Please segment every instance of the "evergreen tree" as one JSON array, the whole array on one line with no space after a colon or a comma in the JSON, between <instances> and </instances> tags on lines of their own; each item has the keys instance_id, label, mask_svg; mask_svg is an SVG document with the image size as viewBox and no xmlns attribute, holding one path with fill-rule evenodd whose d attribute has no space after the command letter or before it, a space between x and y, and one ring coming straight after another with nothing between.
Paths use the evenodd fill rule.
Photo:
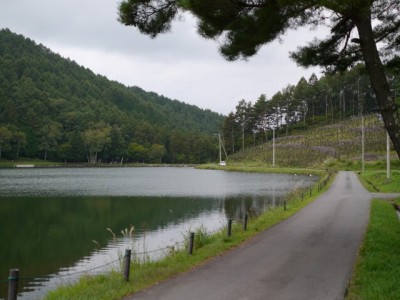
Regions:
<instances>
[{"instance_id":1,"label":"evergreen tree","mask_svg":"<svg viewBox=\"0 0 400 300\"><path fill-rule=\"evenodd\" d=\"M90 160L87 156L92 157L92 161L121 161L127 152L129 143L138 143L149 149L154 145L162 145L165 149L164 159L172 157L168 151L167 141L174 131L179 131L185 141L196 133L206 139L219 130L223 120L222 115L142 90L138 87L128 87L98 75L68 59L64 59L43 46L5 29L0 31L0 127L4 126L11 130L12 140L3 138L2 158L12 159L20 157L54 159L69 162L82 162ZM182 150L184 162L189 162L191 147ZM107 124L109 135L97 128L95 124ZM95 143L101 136L103 132L103 142ZM213 159L213 153L208 153L208 159Z\"/></svg>"},{"instance_id":2,"label":"evergreen tree","mask_svg":"<svg viewBox=\"0 0 400 300\"><path fill-rule=\"evenodd\" d=\"M0 126L0 160L2 156L2 151L7 150L10 146L10 142L12 138L12 134L10 130L5 126Z\"/></svg>"},{"instance_id":3,"label":"evergreen tree","mask_svg":"<svg viewBox=\"0 0 400 300\"><path fill-rule=\"evenodd\" d=\"M304 66L318 65L325 67L327 71L345 70L361 61L365 63L384 123L399 157L400 155L400 113L390 88L381 59L399 52L400 46L400 0L372 0L368 1L330 0L284 0L280 1L262 0L258 1L236 0L125 0L120 4L119 17L123 24L136 26L140 31L153 37L170 29L171 22L183 11L188 11L198 18L198 31L203 37L217 39L221 42L220 52L229 60L248 57L257 53L261 46L281 37L287 30L307 25L316 26L328 25L331 29L331 35L323 40L316 40L291 55L294 60ZM382 52L378 51L377 42L384 46ZM358 38L353 38L355 30L358 34Z\"/></svg>"}]
</instances>

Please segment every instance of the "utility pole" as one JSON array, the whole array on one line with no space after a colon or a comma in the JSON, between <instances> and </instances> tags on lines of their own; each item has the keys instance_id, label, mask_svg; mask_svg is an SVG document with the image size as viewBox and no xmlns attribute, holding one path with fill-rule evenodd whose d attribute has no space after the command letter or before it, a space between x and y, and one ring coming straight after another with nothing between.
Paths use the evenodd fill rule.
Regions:
<instances>
[{"instance_id":1,"label":"utility pole","mask_svg":"<svg viewBox=\"0 0 400 300\"><path fill-rule=\"evenodd\" d=\"M219 132L218 134L214 134L214 136L218 136L219 146L219 163L221 163L222 159L221 143L221 135Z\"/></svg>"},{"instance_id":2,"label":"utility pole","mask_svg":"<svg viewBox=\"0 0 400 300\"><path fill-rule=\"evenodd\" d=\"M218 133L219 143L219 157L220 159L219 160L221 164L222 158L221 143L221 135L222 134Z\"/></svg>"},{"instance_id":3,"label":"utility pole","mask_svg":"<svg viewBox=\"0 0 400 300\"><path fill-rule=\"evenodd\" d=\"M361 148L362 154L362 172L366 171L365 170L365 136L364 119L363 110L363 106L360 101L360 80L361 78L359 76L358 81L357 90L358 106L361 111L362 121L362 126L361 130L362 134L362 150Z\"/></svg>"},{"instance_id":4,"label":"utility pole","mask_svg":"<svg viewBox=\"0 0 400 300\"><path fill-rule=\"evenodd\" d=\"M275 166L275 128L273 128L273 166Z\"/></svg>"},{"instance_id":5,"label":"utility pole","mask_svg":"<svg viewBox=\"0 0 400 300\"><path fill-rule=\"evenodd\" d=\"M242 125L242 150L246 149L245 148L244 132L244 125Z\"/></svg>"}]
</instances>

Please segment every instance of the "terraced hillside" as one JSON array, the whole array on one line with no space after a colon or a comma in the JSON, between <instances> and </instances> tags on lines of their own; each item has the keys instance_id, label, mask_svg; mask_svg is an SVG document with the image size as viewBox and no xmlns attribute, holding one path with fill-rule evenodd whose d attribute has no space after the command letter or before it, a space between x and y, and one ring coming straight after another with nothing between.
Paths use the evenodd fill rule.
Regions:
<instances>
[{"instance_id":1,"label":"terraced hillside","mask_svg":"<svg viewBox=\"0 0 400 300\"><path fill-rule=\"evenodd\" d=\"M337 123L316 128L305 131L299 131L287 136L283 133L277 133L275 140L275 162L277 166L284 167L312 167L337 163L348 165L353 165L361 162L362 155L362 117L356 117L351 119ZM373 115L364 116L364 154L365 162L378 161L386 158L386 134L379 116ZM251 148L246 149L230 157L229 160L233 162L248 162L272 165L273 159L273 143L271 138L267 143ZM391 159L399 159L391 147Z\"/></svg>"}]
</instances>

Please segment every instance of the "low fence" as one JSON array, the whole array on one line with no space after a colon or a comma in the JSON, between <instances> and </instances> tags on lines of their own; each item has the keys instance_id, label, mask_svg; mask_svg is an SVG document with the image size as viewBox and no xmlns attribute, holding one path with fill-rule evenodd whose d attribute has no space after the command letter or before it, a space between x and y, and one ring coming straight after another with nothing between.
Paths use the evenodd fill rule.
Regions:
<instances>
[{"instance_id":1,"label":"low fence","mask_svg":"<svg viewBox=\"0 0 400 300\"><path fill-rule=\"evenodd\" d=\"M81 274L87 274L95 270L99 269L118 263L122 264L122 274L125 280L129 282L131 260L132 256L132 249L126 249L124 256L100 266L81 271L70 273L55 276L53 275L44 276L24 277L20 276L20 269L10 269L8 279L0 280L0 284L8 283L8 287L7 300L16 300L18 296L18 286L20 281L23 280L50 279L56 277L60 278L63 277L69 277ZM182 241L166 247L150 251L134 253L138 256L156 252L170 251L172 247L187 246L188 251L188 255L192 255L195 248L195 232L189 232L189 237ZM232 234L232 219L229 219L226 226L227 236L230 237ZM244 230L247 230L248 215L246 214L243 221L243 226ZM223 230L225 226L207 233L208 235L212 235Z\"/></svg>"},{"instance_id":2,"label":"low fence","mask_svg":"<svg viewBox=\"0 0 400 300\"><path fill-rule=\"evenodd\" d=\"M20 277L20 269L10 269L8 279L0 280L0 284L4 284L8 283L8 293L7 300L16 300L18 295L18 285L20 280L50 279L56 277L69 277L81 274L87 274L95 270L103 268L118 262L122 267L122 274L126 282L129 281L130 273L130 268L132 256L132 250L126 248L124 256L100 266L95 267L87 270L54 276L55 275L30 277ZM173 245L158 249L139 253L135 253L135 255L146 255L150 253L161 251L169 251L173 247L181 245L183 246L183 248L187 247L188 255L193 255L195 247L195 232L189 232L189 236L182 241ZM226 225L220 228L206 234L210 236L218 232L222 232L225 228L227 237L232 236L232 228L233 220L228 218ZM249 217L246 213L243 218L235 221L242 224L242 230L246 231ZM319 183L315 188L319 193L327 184L329 182L330 176ZM303 201L307 192L311 198L313 191L313 187L308 190L303 190L301 193L301 201ZM285 199L282 205L284 210L287 211L287 202Z\"/></svg>"}]
</instances>

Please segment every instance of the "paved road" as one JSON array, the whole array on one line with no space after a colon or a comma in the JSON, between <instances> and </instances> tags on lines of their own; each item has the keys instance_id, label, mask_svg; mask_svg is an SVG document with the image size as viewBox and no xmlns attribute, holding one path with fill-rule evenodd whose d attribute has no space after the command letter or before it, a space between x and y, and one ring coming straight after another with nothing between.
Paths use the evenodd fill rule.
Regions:
<instances>
[{"instance_id":1,"label":"paved road","mask_svg":"<svg viewBox=\"0 0 400 300\"><path fill-rule=\"evenodd\" d=\"M287 220L258 235L249 242L223 255L192 271L177 276L147 290L126 298L126 300L146 299L179 300L183 299L192 300L211 300L280 299L307 299L343 299L347 285L352 273L352 269L368 220L371 195L363 188L355 174L351 172L340 172L329 190L314 202Z\"/></svg>"}]
</instances>

